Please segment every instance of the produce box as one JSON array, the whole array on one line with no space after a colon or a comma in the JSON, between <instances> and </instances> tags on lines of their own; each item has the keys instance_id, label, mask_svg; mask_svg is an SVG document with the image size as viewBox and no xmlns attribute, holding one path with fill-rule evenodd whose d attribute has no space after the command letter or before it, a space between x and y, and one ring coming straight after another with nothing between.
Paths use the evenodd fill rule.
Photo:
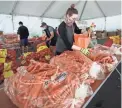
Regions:
<instances>
[{"instance_id":1,"label":"produce box","mask_svg":"<svg viewBox=\"0 0 122 108\"><path fill-rule=\"evenodd\" d=\"M110 36L116 36L117 35L116 32L107 32L107 36L109 37Z\"/></svg>"},{"instance_id":2,"label":"produce box","mask_svg":"<svg viewBox=\"0 0 122 108\"><path fill-rule=\"evenodd\" d=\"M117 30L116 34L120 36L121 36L122 33L121 30Z\"/></svg>"},{"instance_id":3,"label":"produce box","mask_svg":"<svg viewBox=\"0 0 122 108\"><path fill-rule=\"evenodd\" d=\"M102 36L102 31L96 31L96 34L97 38L101 38Z\"/></svg>"},{"instance_id":4,"label":"produce box","mask_svg":"<svg viewBox=\"0 0 122 108\"><path fill-rule=\"evenodd\" d=\"M114 44L120 44L121 42L121 38L118 34L117 36L111 36L108 38L112 39Z\"/></svg>"},{"instance_id":5,"label":"produce box","mask_svg":"<svg viewBox=\"0 0 122 108\"><path fill-rule=\"evenodd\" d=\"M105 31L102 32L102 37L100 38L107 38L107 32Z\"/></svg>"}]
</instances>

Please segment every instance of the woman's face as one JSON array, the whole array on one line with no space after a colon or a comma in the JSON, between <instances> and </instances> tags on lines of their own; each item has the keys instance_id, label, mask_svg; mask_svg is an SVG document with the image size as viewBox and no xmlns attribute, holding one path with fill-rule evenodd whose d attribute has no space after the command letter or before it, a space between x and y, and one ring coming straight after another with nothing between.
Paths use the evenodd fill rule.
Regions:
<instances>
[{"instance_id":1,"label":"woman's face","mask_svg":"<svg viewBox=\"0 0 122 108\"><path fill-rule=\"evenodd\" d=\"M43 25L42 30L45 30L47 27L48 26L44 26Z\"/></svg>"},{"instance_id":2,"label":"woman's face","mask_svg":"<svg viewBox=\"0 0 122 108\"><path fill-rule=\"evenodd\" d=\"M70 25L74 23L78 18L78 14L74 14L71 16L67 15L67 23Z\"/></svg>"}]
</instances>

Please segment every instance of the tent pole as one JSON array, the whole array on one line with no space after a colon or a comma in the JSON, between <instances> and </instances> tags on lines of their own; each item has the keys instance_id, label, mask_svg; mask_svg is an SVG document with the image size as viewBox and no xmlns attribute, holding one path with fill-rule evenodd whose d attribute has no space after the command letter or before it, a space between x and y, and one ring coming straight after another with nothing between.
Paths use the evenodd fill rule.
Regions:
<instances>
[{"instance_id":1,"label":"tent pole","mask_svg":"<svg viewBox=\"0 0 122 108\"><path fill-rule=\"evenodd\" d=\"M12 17L12 21L13 31L14 33L15 26L14 28L14 23L13 18L14 10L15 10L17 5L19 1L17 0L17 2L16 0L12 9L12 12L10 13Z\"/></svg>"},{"instance_id":2,"label":"tent pole","mask_svg":"<svg viewBox=\"0 0 122 108\"><path fill-rule=\"evenodd\" d=\"M56 1L52 1L43 13L40 17L43 17L46 13L53 5L55 2Z\"/></svg>"},{"instance_id":3,"label":"tent pole","mask_svg":"<svg viewBox=\"0 0 122 108\"><path fill-rule=\"evenodd\" d=\"M87 3L87 1L85 1L82 12L81 13L79 20L81 20L83 14Z\"/></svg>"},{"instance_id":4,"label":"tent pole","mask_svg":"<svg viewBox=\"0 0 122 108\"><path fill-rule=\"evenodd\" d=\"M13 6L11 14L13 15L15 8L16 10L17 4L20 2L18 1L19 0L15 1L14 6Z\"/></svg>"},{"instance_id":5,"label":"tent pole","mask_svg":"<svg viewBox=\"0 0 122 108\"><path fill-rule=\"evenodd\" d=\"M14 28L14 26L13 15L12 16L12 20L13 32L14 33L15 26Z\"/></svg>"},{"instance_id":6,"label":"tent pole","mask_svg":"<svg viewBox=\"0 0 122 108\"><path fill-rule=\"evenodd\" d=\"M41 17L41 24L43 21L43 17Z\"/></svg>"},{"instance_id":7,"label":"tent pole","mask_svg":"<svg viewBox=\"0 0 122 108\"><path fill-rule=\"evenodd\" d=\"M106 29L106 16L105 18L105 31Z\"/></svg>"},{"instance_id":8,"label":"tent pole","mask_svg":"<svg viewBox=\"0 0 122 108\"><path fill-rule=\"evenodd\" d=\"M97 1L95 0L95 2L97 6L103 15L105 17L106 17L105 13L103 11Z\"/></svg>"},{"instance_id":9,"label":"tent pole","mask_svg":"<svg viewBox=\"0 0 122 108\"><path fill-rule=\"evenodd\" d=\"M106 30L106 15L105 14L96 0L95 1L95 2L100 11L103 15L105 19L105 25L104 29Z\"/></svg>"}]
</instances>

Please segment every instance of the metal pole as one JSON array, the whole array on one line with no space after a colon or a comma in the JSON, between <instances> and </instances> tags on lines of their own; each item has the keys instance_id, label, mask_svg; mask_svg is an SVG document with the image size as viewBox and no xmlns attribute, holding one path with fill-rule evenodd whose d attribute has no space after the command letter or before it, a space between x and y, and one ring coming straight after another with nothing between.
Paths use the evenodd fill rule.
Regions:
<instances>
[{"instance_id":1,"label":"metal pole","mask_svg":"<svg viewBox=\"0 0 122 108\"><path fill-rule=\"evenodd\" d=\"M16 0L12 9L12 12L10 13L12 17L12 21L13 31L14 32L15 27L14 26L14 22L13 17L14 11L16 8L19 1L17 0L17 2Z\"/></svg>"},{"instance_id":2,"label":"metal pole","mask_svg":"<svg viewBox=\"0 0 122 108\"><path fill-rule=\"evenodd\" d=\"M44 16L48 10L52 7L55 2L56 1L52 1L43 13L40 17L44 17Z\"/></svg>"},{"instance_id":3,"label":"metal pole","mask_svg":"<svg viewBox=\"0 0 122 108\"><path fill-rule=\"evenodd\" d=\"M96 4L99 9L103 15L105 17L106 17L105 13L103 11L97 1L95 1Z\"/></svg>"},{"instance_id":4,"label":"metal pole","mask_svg":"<svg viewBox=\"0 0 122 108\"><path fill-rule=\"evenodd\" d=\"M14 32L15 27L14 26L13 15L12 16L12 20L13 32Z\"/></svg>"},{"instance_id":5,"label":"metal pole","mask_svg":"<svg viewBox=\"0 0 122 108\"><path fill-rule=\"evenodd\" d=\"M81 11L80 20L81 20L83 14L87 3L87 1L85 1L82 12Z\"/></svg>"},{"instance_id":6,"label":"metal pole","mask_svg":"<svg viewBox=\"0 0 122 108\"><path fill-rule=\"evenodd\" d=\"M106 29L106 16L105 18L105 31Z\"/></svg>"},{"instance_id":7,"label":"metal pole","mask_svg":"<svg viewBox=\"0 0 122 108\"><path fill-rule=\"evenodd\" d=\"M17 1L19 0L15 1L14 6L13 6L11 14L13 15L14 11L16 8L19 1Z\"/></svg>"}]
</instances>

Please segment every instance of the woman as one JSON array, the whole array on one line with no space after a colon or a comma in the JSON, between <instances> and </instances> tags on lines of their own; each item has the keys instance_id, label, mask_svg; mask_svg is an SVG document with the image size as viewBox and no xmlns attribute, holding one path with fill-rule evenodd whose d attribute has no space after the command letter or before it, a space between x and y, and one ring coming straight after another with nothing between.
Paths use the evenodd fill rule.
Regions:
<instances>
[{"instance_id":1,"label":"woman","mask_svg":"<svg viewBox=\"0 0 122 108\"><path fill-rule=\"evenodd\" d=\"M78 13L77 9L74 8L74 5L73 5L67 10L65 18L65 21L64 21L60 24L58 29L59 35L56 45L56 55L59 55L65 51L70 50L70 51L72 50L72 46L74 41L74 33L80 34L81 33L81 29L78 28L75 22L76 21L78 17Z\"/></svg>"}]
</instances>

